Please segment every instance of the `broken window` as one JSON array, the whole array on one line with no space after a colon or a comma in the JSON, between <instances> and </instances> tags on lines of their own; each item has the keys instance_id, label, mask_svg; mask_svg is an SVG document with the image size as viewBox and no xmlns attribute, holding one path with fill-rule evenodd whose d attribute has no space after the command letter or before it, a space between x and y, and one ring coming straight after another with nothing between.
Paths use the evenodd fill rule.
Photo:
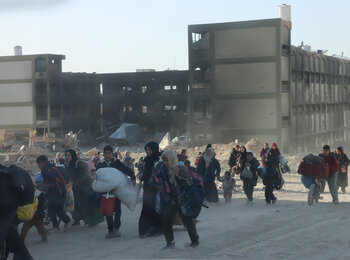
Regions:
<instances>
[{"instance_id":1,"label":"broken window","mask_svg":"<svg viewBox=\"0 0 350 260\"><path fill-rule=\"evenodd\" d=\"M147 86L143 86L141 87L142 89L142 93L146 93L147 91Z\"/></svg>"},{"instance_id":2,"label":"broken window","mask_svg":"<svg viewBox=\"0 0 350 260\"><path fill-rule=\"evenodd\" d=\"M175 111L177 108L177 106L175 105L171 107L173 108L172 109Z\"/></svg>"},{"instance_id":3,"label":"broken window","mask_svg":"<svg viewBox=\"0 0 350 260\"><path fill-rule=\"evenodd\" d=\"M36 59L35 64L36 72L46 72L46 60L44 59Z\"/></svg>"},{"instance_id":4,"label":"broken window","mask_svg":"<svg viewBox=\"0 0 350 260\"><path fill-rule=\"evenodd\" d=\"M145 114L147 113L147 106L142 106L142 113Z\"/></svg>"},{"instance_id":5,"label":"broken window","mask_svg":"<svg viewBox=\"0 0 350 260\"><path fill-rule=\"evenodd\" d=\"M126 112L127 108L126 110L126 106L123 106L122 111L125 112Z\"/></svg>"},{"instance_id":6,"label":"broken window","mask_svg":"<svg viewBox=\"0 0 350 260\"><path fill-rule=\"evenodd\" d=\"M173 107L169 105L165 105L165 109L166 111L170 111L172 108Z\"/></svg>"},{"instance_id":7,"label":"broken window","mask_svg":"<svg viewBox=\"0 0 350 260\"><path fill-rule=\"evenodd\" d=\"M171 90L171 86L170 85L166 85L165 87L164 85L164 90L167 91Z\"/></svg>"},{"instance_id":8,"label":"broken window","mask_svg":"<svg viewBox=\"0 0 350 260\"><path fill-rule=\"evenodd\" d=\"M172 88L173 90L177 90L177 86L175 84Z\"/></svg>"},{"instance_id":9,"label":"broken window","mask_svg":"<svg viewBox=\"0 0 350 260\"><path fill-rule=\"evenodd\" d=\"M132 106L128 106L128 112L132 112L133 111L133 107Z\"/></svg>"},{"instance_id":10,"label":"broken window","mask_svg":"<svg viewBox=\"0 0 350 260\"><path fill-rule=\"evenodd\" d=\"M127 92L131 92L132 90L132 88L130 87L125 88L127 89Z\"/></svg>"},{"instance_id":11,"label":"broken window","mask_svg":"<svg viewBox=\"0 0 350 260\"><path fill-rule=\"evenodd\" d=\"M202 33L192 33L192 43L194 43L198 41L202 38Z\"/></svg>"}]
</instances>

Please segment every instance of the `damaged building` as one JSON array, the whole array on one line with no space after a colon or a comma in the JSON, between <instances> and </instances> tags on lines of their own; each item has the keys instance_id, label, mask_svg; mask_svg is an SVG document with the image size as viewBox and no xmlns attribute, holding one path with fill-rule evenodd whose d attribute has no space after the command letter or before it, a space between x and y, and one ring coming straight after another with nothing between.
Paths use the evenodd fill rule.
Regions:
<instances>
[{"instance_id":1,"label":"damaged building","mask_svg":"<svg viewBox=\"0 0 350 260\"><path fill-rule=\"evenodd\" d=\"M70 130L77 132L81 130L81 141L90 143L107 136L123 123L135 123L140 125L143 135L152 138L158 133L170 132L173 136L188 133L194 144L217 142L246 141L253 137L266 142L278 142L284 151L311 148L319 149L324 143L333 144L350 140L350 61L342 57L326 56L323 51L313 51L307 46L291 46L292 23L289 18L282 17L277 19L211 24L189 25L188 30L189 70L177 71L173 70L162 71L146 70L128 73L74 73L62 72L62 61L66 56L49 54L35 55L20 55L0 57L0 129L37 129L39 133L52 132L61 137Z\"/></svg>"},{"instance_id":2,"label":"damaged building","mask_svg":"<svg viewBox=\"0 0 350 260\"><path fill-rule=\"evenodd\" d=\"M253 137L266 142L278 142L284 151L292 150L319 149L324 143L333 144L340 142L349 141L350 113L350 60L324 55L322 51L312 52L309 46L291 46L291 22L280 18L274 19L214 24L191 25L188 27L190 96L191 128L193 140L206 143L222 141L227 142L236 139L246 141Z\"/></svg>"}]
</instances>

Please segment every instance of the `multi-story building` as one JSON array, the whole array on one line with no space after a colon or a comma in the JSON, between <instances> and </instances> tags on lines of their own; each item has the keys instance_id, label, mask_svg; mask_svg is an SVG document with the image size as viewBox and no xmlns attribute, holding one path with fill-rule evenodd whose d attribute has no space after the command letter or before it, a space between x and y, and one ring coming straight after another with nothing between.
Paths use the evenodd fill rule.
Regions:
<instances>
[{"instance_id":1,"label":"multi-story building","mask_svg":"<svg viewBox=\"0 0 350 260\"><path fill-rule=\"evenodd\" d=\"M191 89L190 93L191 115L191 134L194 141L206 142L229 141L236 139L244 141L254 137L267 142L278 142L284 150L319 146L323 143L333 143L339 141L349 140L349 120L350 62L344 59L332 57L310 51L310 48L291 46L291 22L279 18L275 19L227 23L194 25L188 26L189 50L189 78Z\"/></svg>"}]
</instances>

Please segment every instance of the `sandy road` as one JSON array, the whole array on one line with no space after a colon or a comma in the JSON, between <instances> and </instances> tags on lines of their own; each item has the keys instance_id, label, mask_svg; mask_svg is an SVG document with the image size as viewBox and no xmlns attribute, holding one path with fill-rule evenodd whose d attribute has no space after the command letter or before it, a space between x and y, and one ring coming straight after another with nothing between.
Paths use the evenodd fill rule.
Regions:
<instances>
[{"instance_id":1,"label":"sandy road","mask_svg":"<svg viewBox=\"0 0 350 260\"><path fill-rule=\"evenodd\" d=\"M330 204L331 198L327 188L323 201L317 205L308 206L306 202L307 190L303 187L297 174L285 175L286 184L283 191L276 192L278 199L277 205L266 206L264 202L264 196L261 183L256 187L254 206L247 206L245 197L242 192L235 193L231 204L226 205L222 202L210 206L209 210L204 208L199 218L200 222L197 226L201 244L198 249L189 249L184 246L190 241L186 233L178 226L175 232L176 248L168 251L159 250L165 243L163 237L140 239L137 232L137 225L141 207L140 203L134 213L130 212L127 208L123 207L121 238L105 240L106 225L102 224L93 228L82 227L74 228L66 232L50 234L48 242L43 244L35 230L31 230L27 242L28 247L35 259L65 260L72 259L203 259L336 259L350 259L350 235L349 231L350 215L350 194L340 194L340 205Z\"/></svg>"}]
</instances>

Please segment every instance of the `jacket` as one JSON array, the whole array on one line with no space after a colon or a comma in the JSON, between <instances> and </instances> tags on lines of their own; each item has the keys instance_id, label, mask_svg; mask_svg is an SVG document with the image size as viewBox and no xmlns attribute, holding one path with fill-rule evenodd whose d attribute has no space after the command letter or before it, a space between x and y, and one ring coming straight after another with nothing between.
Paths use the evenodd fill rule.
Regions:
<instances>
[{"instance_id":1,"label":"jacket","mask_svg":"<svg viewBox=\"0 0 350 260\"><path fill-rule=\"evenodd\" d=\"M229 160L229 162L228 163L231 168L235 166L236 166L237 162L237 159L239 152L234 149L233 150L230 155Z\"/></svg>"},{"instance_id":2,"label":"jacket","mask_svg":"<svg viewBox=\"0 0 350 260\"><path fill-rule=\"evenodd\" d=\"M114 168L120 171L131 178L133 180L135 180L136 179L134 171L133 171L122 163L120 160L113 158L112 159L112 160L108 162L104 160L98 163L97 168L97 170L101 168L105 168L110 167Z\"/></svg>"},{"instance_id":3,"label":"jacket","mask_svg":"<svg viewBox=\"0 0 350 260\"><path fill-rule=\"evenodd\" d=\"M46 195L48 198L55 197L62 197L64 198L66 194L66 190L64 182L61 179L56 170L57 169L54 164L49 163L41 173L43 178L43 182L41 186L42 186L44 190Z\"/></svg>"},{"instance_id":4,"label":"jacket","mask_svg":"<svg viewBox=\"0 0 350 260\"><path fill-rule=\"evenodd\" d=\"M265 154L266 160L267 161L270 163L271 163L272 167L278 169L280 164L280 160L279 158L280 152L281 151L277 150L277 156L274 155L273 149L269 149L269 151Z\"/></svg>"},{"instance_id":5,"label":"jacket","mask_svg":"<svg viewBox=\"0 0 350 260\"><path fill-rule=\"evenodd\" d=\"M205 161L203 157L201 157L201 158L198 165L196 169L197 173L202 177L203 181L214 180L215 180L215 176L216 178L220 177L221 168L219 162L215 157L211 159L211 162L210 162L208 167L206 167Z\"/></svg>"},{"instance_id":6,"label":"jacket","mask_svg":"<svg viewBox=\"0 0 350 260\"><path fill-rule=\"evenodd\" d=\"M332 175L336 172L338 171L339 166L336 158L334 154L332 153L331 153L327 156L322 155L324 154L320 154L324 162L324 163L328 164L329 170L329 174Z\"/></svg>"},{"instance_id":7,"label":"jacket","mask_svg":"<svg viewBox=\"0 0 350 260\"><path fill-rule=\"evenodd\" d=\"M252 179L240 178L246 182L250 183L252 185L256 186L257 184L258 175L257 174L257 170L260 165L258 160L257 159L253 157L253 159L249 161L245 162L250 164L250 169L252 173L253 177Z\"/></svg>"}]
</instances>

